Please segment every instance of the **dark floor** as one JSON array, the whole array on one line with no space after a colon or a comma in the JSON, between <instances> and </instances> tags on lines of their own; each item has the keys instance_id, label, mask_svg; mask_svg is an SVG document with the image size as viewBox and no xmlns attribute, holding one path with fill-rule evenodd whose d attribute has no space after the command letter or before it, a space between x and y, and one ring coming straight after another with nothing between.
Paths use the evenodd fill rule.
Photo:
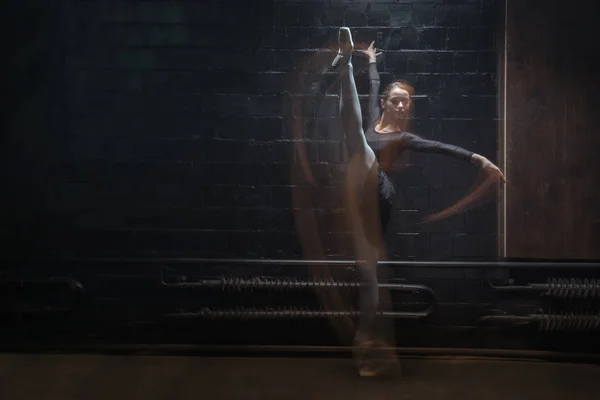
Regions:
<instances>
[{"instance_id":1,"label":"dark floor","mask_svg":"<svg viewBox=\"0 0 600 400\"><path fill-rule=\"evenodd\" d=\"M600 366L509 361L483 361L463 359L431 360L403 360L403 377L382 381L365 380L357 377L350 360L344 359L218 358L69 355L23 355L1 354L0 359L0 400L29 399L111 399L145 400L158 399L341 399L345 400L360 399L462 399L547 399L598 399L600 391Z\"/></svg>"}]
</instances>

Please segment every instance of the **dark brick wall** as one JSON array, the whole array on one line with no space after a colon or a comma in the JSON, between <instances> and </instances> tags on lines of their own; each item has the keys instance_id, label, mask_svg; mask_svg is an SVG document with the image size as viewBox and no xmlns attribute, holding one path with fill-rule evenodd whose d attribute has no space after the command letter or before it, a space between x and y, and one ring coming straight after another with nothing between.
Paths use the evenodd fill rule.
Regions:
<instances>
[{"instance_id":1,"label":"dark brick wall","mask_svg":"<svg viewBox=\"0 0 600 400\"><path fill-rule=\"evenodd\" d=\"M291 134L290 77L297 65L333 42L339 25L352 26L357 42L376 40L385 53L379 66L384 84L395 78L409 79L417 89L415 132L427 137L461 145L495 160L497 104L497 25L501 12L500 1L481 0L449 1L85 1L65 0L44 6L21 3L17 9L41 27L34 34L21 36L23 44L39 50L28 58L20 49L21 62L39 71L38 82L20 68L13 89L18 93L29 83L31 96L24 96L15 115L10 145L6 153L15 172L7 173L14 189L4 209L18 235L10 235L13 250L25 244L30 254L122 255L296 258L300 256L291 204L291 172L296 161ZM494 257L496 224L494 204L432 225L416 226L418 218L450 204L469 189L477 171L445 157L411 155L411 167L398 178L397 210L386 238L394 259L457 259ZM334 138L306 136L315 170L324 172L341 169L340 142ZM357 68L358 89L366 95L366 75ZM336 191L336 181L327 181L324 190Z\"/></svg>"}]
</instances>

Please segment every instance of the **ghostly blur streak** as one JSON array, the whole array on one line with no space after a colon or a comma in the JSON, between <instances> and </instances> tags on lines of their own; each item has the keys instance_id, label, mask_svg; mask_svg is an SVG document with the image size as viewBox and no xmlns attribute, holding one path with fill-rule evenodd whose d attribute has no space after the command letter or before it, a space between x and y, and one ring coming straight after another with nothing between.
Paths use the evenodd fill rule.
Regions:
<instances>
[{"instance_id":1,"label":"ghostly blur streak","mask_svg":"<svg viewBox=\"0 0 600 400\"><path fill-rule=\"evenodd\" d=\"M436 213L423 218L422 223L427 223L437 221L482 205L490 201L497 199L498 189L498 185L502 181L498 175L491 175L481 169L480 169L478 177L470 190L464 197L460 199L454 204Z\"/></svg>"},{"instance_id":2,"label":"ghostly blur streak","mask_svg":"<svg viewBox=\"0 0 600 400\"><path fill-rule=\"evenodd\" d=\"M327 227L322 226L315 210L317 201L323 194L313 174L309 161L305 143L302 107L302 94L306 93L306 89L302 75L316 59L317 54L303 61L292 75L291 85L292 115L291 128L295 151L295 156L291 167L292 203L296 227L304 259L311 260L322 260L326 259L324 246ZM329 319L330 323L336 332L342 344L351 344L354 336L354 323L350 317ZM338 310L347 309L347 303L338 290L333 289L325 291L318 291L319 300L325 310ZM325 280L334 278L328 265L310 265L309 270L316 279Z\"/></svg>"}]
</instances>

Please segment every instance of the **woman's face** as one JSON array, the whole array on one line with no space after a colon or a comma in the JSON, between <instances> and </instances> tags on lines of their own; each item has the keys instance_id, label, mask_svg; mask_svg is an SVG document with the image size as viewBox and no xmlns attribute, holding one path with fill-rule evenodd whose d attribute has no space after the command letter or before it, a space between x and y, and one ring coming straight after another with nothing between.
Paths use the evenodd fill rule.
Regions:
<instances>
[{"instance_id":1,"label":"woman's face","mask_svg":"<svg viewBox=\"0 0 600 400\"><path fill-rule=\"evenodd\" d=\"M411 101L409 93L405 90L399 87L394 87L389 93L387 99L382 99L381 104L384 112L391 116L395 118L406 118L408 115L410 109Z\"/></svg>"}]
</instances>

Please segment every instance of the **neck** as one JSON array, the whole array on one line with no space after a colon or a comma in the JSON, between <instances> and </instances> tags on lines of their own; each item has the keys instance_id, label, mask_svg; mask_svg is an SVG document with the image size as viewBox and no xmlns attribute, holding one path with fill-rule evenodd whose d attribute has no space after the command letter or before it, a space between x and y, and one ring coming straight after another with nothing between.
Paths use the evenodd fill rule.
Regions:
<instances>
[{"instance_id":1,"label":"neck","mask_svg":"<svg viewBox=\"0 0 600 400\"><path fill-rule=\"evenodd\" d=\"M402 119L398 119L394 118L383 112L381 119L377 127L379 131L391 132L400 131L404 131L406 126L406 120Z\"/></svg>"}]
</instances>

